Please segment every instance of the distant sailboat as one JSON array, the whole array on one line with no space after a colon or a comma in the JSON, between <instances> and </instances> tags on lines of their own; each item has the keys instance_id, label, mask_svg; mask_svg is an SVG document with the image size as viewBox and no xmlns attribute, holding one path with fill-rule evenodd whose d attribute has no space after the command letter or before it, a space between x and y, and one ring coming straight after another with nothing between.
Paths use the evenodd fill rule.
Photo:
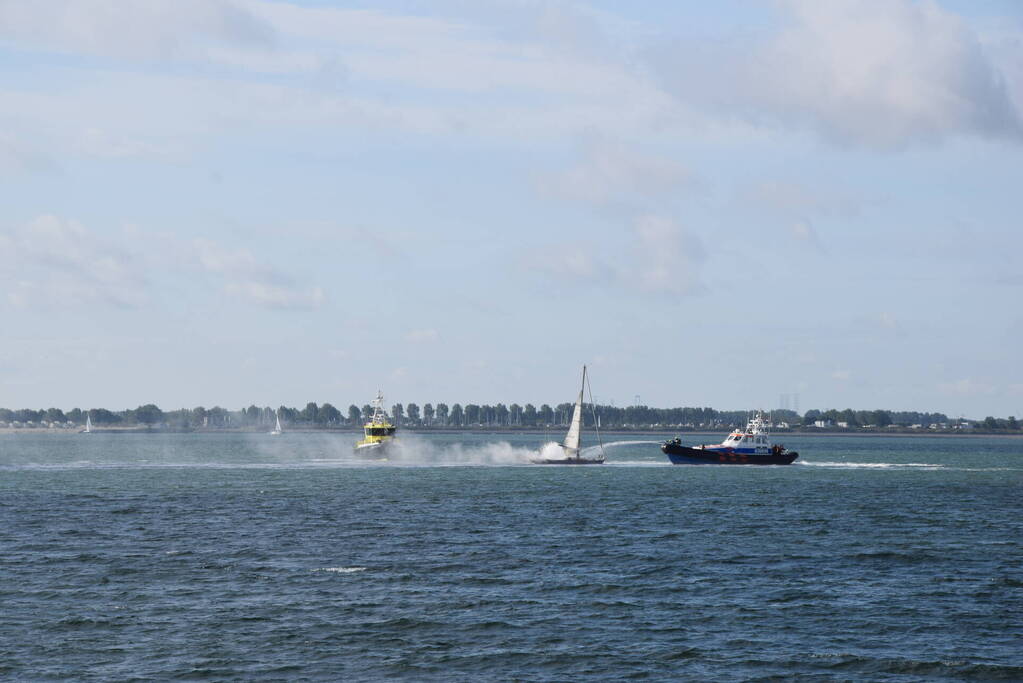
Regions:
<instances>
[{"instance_id":1,"label":"distant sailboat","mask_svg":"<svg viewBox=\"0 0 1023 683\"><path fill-rule=\"evenodd\" d=\"M276 421L274 429L268 434L272 435L279 435L283 434L278 411L275 411L275 415Z\"/></svg>"},{"instance_id":2,"label":"distant sailboat","mask_svg":"<svg viewBox=\"0 0 1023 683\"><path fill-rule=\"evenodd\" d=\"M85 433L87 434L92 432L91 417L87 412L87 420L84 429L81 430L80 433Z\"/></svg>"},{"instance_id":3,"label":"distant sailboat","mask_svg":"<svg viewBox=\"0 0 1023 683\"><path fill-rule=\"evenodd\" d=\"M530 460L535 464L603 464L605 460L601 443L601 454L594 458L583 458L580 454L584 391L587 387L587 375L586 366L583 365L582 383L578 397L575 404L569 429L562 444L549 444L560 448L562 457L545 457L544 452L548 450L547 446L540 452L541 457ZM599 426L597 432L599 441ZM592 404L592 391L591 393L591 406Z\"/></svg>"}]
</instances>

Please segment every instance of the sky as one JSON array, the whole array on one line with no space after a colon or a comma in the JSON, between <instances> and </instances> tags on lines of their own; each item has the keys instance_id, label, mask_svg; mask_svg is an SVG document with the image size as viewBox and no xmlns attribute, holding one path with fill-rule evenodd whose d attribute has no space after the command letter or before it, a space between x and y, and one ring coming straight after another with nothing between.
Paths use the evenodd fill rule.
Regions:
<instances>
[{"instance_id":1,"label":"sky","mask_svg":"<svg viewBox=\"0 0 1023 683\"><path fill-rule=\"evenodd\" d=\"M367 403L379 388L391 402L559 403L573 400L582 363L589 364L595 401L616 405L707 406L730 410L779 407L940 411L952 416L1023 415L1023 228L1023 6L1013 1L727 0L715 3L494 0L360 3L264 0L0 0L0 407L130 407L152 402L164 407Z\"/></svg>"}]
</instances>

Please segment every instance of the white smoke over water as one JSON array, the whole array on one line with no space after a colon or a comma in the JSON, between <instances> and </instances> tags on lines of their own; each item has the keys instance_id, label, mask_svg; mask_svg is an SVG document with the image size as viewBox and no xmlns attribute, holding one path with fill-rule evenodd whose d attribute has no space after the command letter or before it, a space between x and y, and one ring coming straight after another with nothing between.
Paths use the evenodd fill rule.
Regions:
<instances>
[{"instance_id":1,"label":"white smoke over water","mask_svg":"<svg viewBox=\"0 0 1023 683\"><path fill-rule=\"evenodd\" d=\"M443 445L435 444L414 436L403 436L388 447L385 464L411 466L492 466L528 464L531 458L537 457L537 451L522 447L514 447L505 441L475 446L466 446L461 443Z\"/></svg>"},{"instance_id":2,"label":"white smoke over water","mask_svg":"<svg viewBox=\"0 0 1023 683\"><path fill-rule=\"evenodd\" d=\"M537 457L537 449L513 446L505 441L467 445L462 443L435 443L415 435L403 434L390 443L386 450L366 453L356 453L353 448L359 434L292 434L286 433L278 438L264 435L253 435L249 443L262 459L271 460L285 466L336 467L431 467L454 466L508 466L529 464L531 458Z\"/></svg>"},{"instance_id":3,"label":"white smoke over water","mask_svg":"<svg viewBox=\"0 0 1023 683\"><path fill-rule=\"evenodd\" d=\"M563 447L559 444L555 442L546 442L541 448L539 452L540 457L547 459L560 459L566 457Z\"/></svg>"},{"instance_id":4,"label":"white smoke over water","mask_svg":"<svg viewBox=\"0 0 1023 683\"><path fill-rule=\"evenodd\" d=\"M357 435L314 435L304 434L298 439L289 439L288 433L281 437L268 438L263 435L253 435L253 444L261 456L286 464L314 466L395 467L500 466L526 465L538 457L552 459L566 457L561 445L555 442L547 442L537 448L513 445L505 441L486 443L437 443L424 437L405 433L395 439L384 452L367 454L355 453L353 447ZM605 450L638 445L658 445L660 441L618 441L603 444ZM600 445L595 444L584 448L581 453L585 457L591 457L600 451Z\"/></svg>"}]
</instances>

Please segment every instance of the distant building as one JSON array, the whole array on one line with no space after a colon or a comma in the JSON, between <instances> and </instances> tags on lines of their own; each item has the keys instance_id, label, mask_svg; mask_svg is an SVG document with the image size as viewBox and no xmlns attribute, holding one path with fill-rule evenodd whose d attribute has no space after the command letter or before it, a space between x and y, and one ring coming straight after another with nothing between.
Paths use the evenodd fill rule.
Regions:
<instances>
[{"instance_id":1,"label":"distant building","mask_svg":"<svg viewBox=\"0 0 1023 683\"><path fill-rule=\"evenodd\" d=\"M828 428L832 426L832 421L829 419L825 419L823 420L818 420L814 422L814 426L818 428Z\"/></svg>"}]
</instances>

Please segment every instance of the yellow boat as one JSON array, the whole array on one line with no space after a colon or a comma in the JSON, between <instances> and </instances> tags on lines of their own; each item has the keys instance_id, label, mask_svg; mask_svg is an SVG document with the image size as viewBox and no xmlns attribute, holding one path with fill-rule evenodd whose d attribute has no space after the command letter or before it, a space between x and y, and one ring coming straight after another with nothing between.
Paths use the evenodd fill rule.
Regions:
<instances>
[{"instance_id":1,"label":"yellow boat","mask_svg":"<svg viewBox=\"0 0 1023 683\"><path fill-rule=\"evenodd\" d=\"M383 407L384 396L378 391L377 397L372 401L373 411L371 418L364 426L364 438L355 443L354 449L357 454L379 456L384 455L387 450L395 441L396 426L391 423L389 417Z\"/></svg>"}]
</instances>

